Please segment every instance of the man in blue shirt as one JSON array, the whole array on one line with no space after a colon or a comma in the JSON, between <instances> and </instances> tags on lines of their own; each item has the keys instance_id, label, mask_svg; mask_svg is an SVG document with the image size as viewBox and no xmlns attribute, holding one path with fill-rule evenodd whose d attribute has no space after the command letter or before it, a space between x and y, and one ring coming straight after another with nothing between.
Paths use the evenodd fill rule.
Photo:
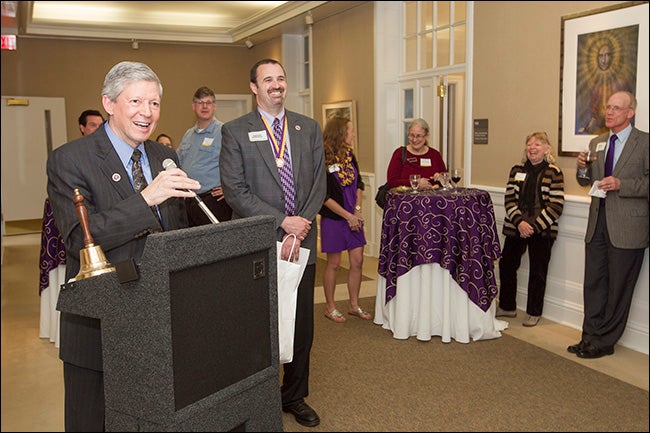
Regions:
<instances>
[{"instance_id":1,"label":"man in blue shirt","mask_svg":"<svg viewBox=\"0 0 650 433\"><path fill-rule=\"evenodd\" d=\"M181 168L193 179L198 180L202 187L197 193L219 221L231 220L232 210L225 200L221 186L220 176L219 157L222 145L221 129L223 124L215 117L216 105L216 96L213 90L204 86L197 89L193 97L192 107L197 120L196 124L185 132L177 151ZM194 199L187 199L186 204L187 214L190 226L195 226L212 223L205 214Z\"/></svg>"}]
</instances>

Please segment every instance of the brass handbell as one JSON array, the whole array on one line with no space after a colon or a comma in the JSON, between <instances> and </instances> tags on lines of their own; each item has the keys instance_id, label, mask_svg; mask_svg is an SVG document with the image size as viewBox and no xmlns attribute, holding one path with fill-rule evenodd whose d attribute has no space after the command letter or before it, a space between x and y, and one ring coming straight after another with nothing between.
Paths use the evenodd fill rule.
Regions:
<instances>
[{"instance_id":1,"label":"brass handbell","mask_svg":"<svg viewBox=\"0 0 650 433\"><path fill-rule=\"evenodd\" d=\"M76 187L73 198L84 235L84 241L85 247L80 250L80 270L73 280L75 281L109 272L114 272L115 268L107 260L105 255L100 246L95 246L89 228L88 215L87 210L83 202L84 198Z\"/></svg>"}]
</instances>

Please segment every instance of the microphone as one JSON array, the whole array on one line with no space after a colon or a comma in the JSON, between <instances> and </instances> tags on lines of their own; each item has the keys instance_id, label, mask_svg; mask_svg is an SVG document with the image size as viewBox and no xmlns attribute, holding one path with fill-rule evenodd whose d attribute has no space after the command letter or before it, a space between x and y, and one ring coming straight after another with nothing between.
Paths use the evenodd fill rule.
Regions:
<instances>
[{"instance_id":1,"label":"microphone","mask_svg":"<svg viewBox=\"0 0 650 433\"><path fill-rule=\"evenodd\" d=\"M214 215L197 194L190 190L185 189L187 190L184 190L193 193L196 200L198 204L201 209L213 224L219 223L218 219ZM167 157L162 163L162 167L166 170L174 168L177 168L177 166L173 159Z\"/></svg>"}]
</instances>

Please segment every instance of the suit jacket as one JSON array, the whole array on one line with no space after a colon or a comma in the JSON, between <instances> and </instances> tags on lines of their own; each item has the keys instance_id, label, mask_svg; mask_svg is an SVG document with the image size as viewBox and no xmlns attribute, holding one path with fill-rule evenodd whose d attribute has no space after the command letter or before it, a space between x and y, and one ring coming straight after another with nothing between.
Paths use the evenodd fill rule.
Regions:
<instances>
[{"instance_id":1,"label":"suit jacket","mask_svg":"<svg viewBox=\"0 0 650 433\"><path fill-rule=\"evenodd\" d=\"M648 209L647 199L649 188L649 134L633 128L613 171L612 175L620 180L621 186L619 191L608 191L605 203L607 215L607 229L610 240L616 248L634 249L647 247L649 238ZM597 160L590 164L590 181L577 178L580 185L588 185L604 177L605 150L596 152ZM585 241L590 242L593 236L600 206L600 198L592 197L589 213L589 217ZM591 140L589 146L594 153L598 143L606 143L609 138L609 133L605 133Z\"/></svg>"},{"instance_id":2,"label":"suit jacket","mask_svg":"<svg viewBox=\"0 0 650 433\"><path fill-rule=\"evenodd\" d=\"M284 195L272 148L259 112L256 110L239 118L226 123L222 126L222 148L220 156L221 176L221 183L226 200L233 210L233 219L261 215L270 215L274 217L278 241L283 234L280 225L285 217L284 202ZM292 168L296 193L296 214L312 221L312 227L307 237L300 245L311 250L309 264L316 263L317 233L317 225L315 219L324 201L326 193L326 184L324 154L322 133L319 124L311 118L285 110L290 141Z\"/></svg>"},{"instance_id":3,"label":"suit jacket","mask_svg":"<svg viewBox=\"0 0 650 433\"><path fill-rule=\"evenodd\" d=\"M80 250L85 247L84 236L73 199L74 189L78 187L88 212L89 228L95 245L99 245L112 264L131 258L140 260L146 241L146 236L162 229L151 209L140 194L135 192L127 173L102 126L95 133L67 143L53 151L47 162L48 185L47 190L58 227L66 247L66 280L76 276L80 267ZM61 317L60 359L82 367L103 371L100 320L63 313ZM184 199L173 198L167 200L158 206L165 230L187 227ZM145 148L154 178L162 168L162 160L172 158L178 165L178 158L175 151L153 141L145 141Z\"/></svg>"}]
</instances>

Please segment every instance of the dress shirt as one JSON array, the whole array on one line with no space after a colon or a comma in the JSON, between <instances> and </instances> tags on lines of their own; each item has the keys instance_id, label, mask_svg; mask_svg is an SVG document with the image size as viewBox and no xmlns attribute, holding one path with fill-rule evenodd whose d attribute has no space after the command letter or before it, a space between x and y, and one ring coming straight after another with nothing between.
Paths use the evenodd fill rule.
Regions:
<instances>
[{"instance_id":1,"label":"dress shirt","mask_svg":"<svg viewBox=\"0 0 650 433\"><path fill-rule=\"evenodd\" d=\"M210 124L205 129L198 129L198 123L186 131L181 140L177 153L179 157L180 168L187 173L189 177L198 181L201 185L201 189L196 191L197 195L207 192L216 187L221 186L219 158L222 146L222 139L221 130L223 123L215 118L213 118Z\"/></svg>"}]
</instances>

